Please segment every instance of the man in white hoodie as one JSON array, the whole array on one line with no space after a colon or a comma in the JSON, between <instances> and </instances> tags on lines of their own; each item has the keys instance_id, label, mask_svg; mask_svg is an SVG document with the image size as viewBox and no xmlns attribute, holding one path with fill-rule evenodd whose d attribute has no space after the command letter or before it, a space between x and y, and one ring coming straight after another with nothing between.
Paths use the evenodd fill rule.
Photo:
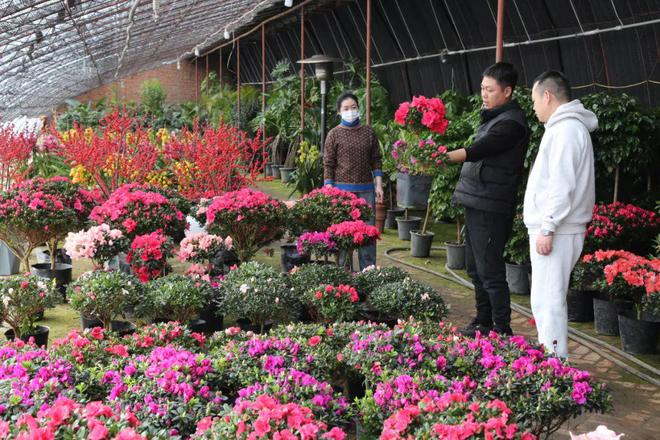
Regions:
<instances>
[{"instance_id":1,"label":"man in white hoodie","mask_svg":"<svg viewBox=\"0 0 660 440\"><path fill-rule=\"evenodd\" d=\"M536 78L532 92L532 97L537 118L545 124L545 130L536 159L529 177L524 200L524 218L529 234L532 269L531 304L540 343L560 357L566 358L568 354L568 327L566 298L571 272L582 251L587 223L591 221L595 197L594 164L592 143L590 133L598 128L598 121L594 113L584 108L579 100L571 100L571 89L567 79L561 72L547 71Z\"/></svg>"}]
</instances>

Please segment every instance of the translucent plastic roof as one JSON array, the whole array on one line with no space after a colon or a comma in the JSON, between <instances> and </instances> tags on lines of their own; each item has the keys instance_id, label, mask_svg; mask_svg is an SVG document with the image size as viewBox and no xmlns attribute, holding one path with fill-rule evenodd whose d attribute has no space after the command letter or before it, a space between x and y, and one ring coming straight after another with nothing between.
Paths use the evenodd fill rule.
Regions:
<instances>
[{"instance_id":1,"label":"translucent plastic roof","mask_svg":"<svg viewBox=\"0 0 660 440\"><path fill-rule=\"evenodd\" d=\"M6 120L23 114L34 115L45 112L64 100L136 72L175 62L180 57L192 57L196 46L202 49L221 39L226 28L231 32L253 21L257 15L282 8L279 0L6 0L0 0L0 116Z\"/></svg>"}]
</instances>

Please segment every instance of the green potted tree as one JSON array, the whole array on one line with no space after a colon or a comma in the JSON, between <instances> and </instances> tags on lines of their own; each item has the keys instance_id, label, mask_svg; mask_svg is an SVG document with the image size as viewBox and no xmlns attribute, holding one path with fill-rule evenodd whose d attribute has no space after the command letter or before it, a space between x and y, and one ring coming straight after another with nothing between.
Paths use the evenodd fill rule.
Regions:
<instances>
[{"instance_id":1,"label":"green potted tree","mask_svg":"<svg viewBox=\"0 0 660 440\"><path fill-rule=\"evenodd\" d=\"M227 275L220 287L220 308L223 314L238 317L237 322L242 329L262 333L271 327L275 319L288 319L299 307L299 299L294 298L282 275L272 267L256 262L248 262L242 264Z\"/></svg>"},{"instance_id":2,"label":"green potted tree","mask_svg":"<svg viewBox=\"0 0 660 440\"><path fill-rule=\"evenodd\" d=\"M170 274L164 277L159 278L148 283L145 288L147 293L145 297L136 307L136 312L139 316L152 318L154 322L161 322L176 321L189 326L192 331L203 331L206 326L206 321L196 318L203 307L207 306L210 298L214 296L210 283L201 279L194 279L181 274Z\"/></svg>"},{"instance_id":3,"label":"green potted tree","mask_svg":"<svg viewBox=\"0 0 660 440\"><path fill-rule=\"evenodd\" d=\"M526 295L530 295L530 283L529 276L531 268L530 264L528 231L523 221L521 212L514 218L512 231L509 239L505 246L504 253L506 272L506 277L510 292L515 294Z\"/></svg>"},{"instance_id":4,"label":"green potted tree","mask_svg":"<svg viewBox=\"0 0 660 440\"><path fill-rule=\"evenodd\" d=\"M114 320L125 315L126 309L140 305L144 300L144 287L136 277L119 271L94 271L85 273L74 282L69 285L68 292L71 307L81 314L81 325L83 329L102 325L107 330L111 330L121 333L129 333L136 328L130 322Z\"/></svg>"},{"instance_id":5,"label":"green potted tree","mask_svg":"<svg viewBox=\"0 0 660 440\"><path fill-rule=\"evenodd\" d=\"M20 339L27 342L31 337L37 346L47 346L49 331L47 326L36 325L37 315L47 307L51 307L54 303L56 298L54 284L34 275L14 275L0 278L0 318L8 324L11 328L5 332L7 339L12 341L18 334Z\"/></svg>"}]
</instances>

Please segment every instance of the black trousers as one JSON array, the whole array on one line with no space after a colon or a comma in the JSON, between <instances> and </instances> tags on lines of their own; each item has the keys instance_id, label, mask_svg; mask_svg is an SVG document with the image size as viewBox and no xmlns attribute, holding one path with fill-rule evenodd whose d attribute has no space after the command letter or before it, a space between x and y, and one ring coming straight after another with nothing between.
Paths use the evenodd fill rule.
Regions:
<instances>
[{"instance_id":1,"label":"black trousers","mask_svg":"<svg viewBox=\"0 0 660 440\"><path fill-rule=\"evenodd\" d=\"M511 319L510 294L506 279L505 264L503 256L503 252L512 230L513 216L484 211L465 207L466 269L475 287L475 294L477 317L482 325L490 326L494 324L501 327L509 327Z\"/></svg>"}]
</instances>

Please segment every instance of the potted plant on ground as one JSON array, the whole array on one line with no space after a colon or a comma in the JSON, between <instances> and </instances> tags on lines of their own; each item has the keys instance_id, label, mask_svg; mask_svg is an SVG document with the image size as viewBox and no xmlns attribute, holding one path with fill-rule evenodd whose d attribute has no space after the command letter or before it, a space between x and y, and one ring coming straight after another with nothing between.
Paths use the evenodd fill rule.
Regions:
<instances>
[{"instance_id":1,"label":"potted plant on ground","mask_svg":"<svg viewBox=\"0 0 660 440\"><path fill-rule=\"evenodd\" d=\"M261 333L269 327L275 319L286 319L296 311L299 303L293 296L290 289L286 287L283 276L273 268L257 262L248 262L241 265L236 269L229 272L220 287L220 308L225 315L231 315L239 318L239 323L245 330L249 329Z\"/></svg>"},{"instance_id":2,"label":"potted plant on ground","mask_svg":"<svg viewBox=\"0 0 660 440\"><path fill-rule=\"evenodd\" d=\"M354 275L350 285L355 286L361 298L366 299L371 293L375 289L385 284L402 281L410 276L406 271L405 271L395 266L383 267L371 266Z\"/></svg>"},{"instance_id":3,"label":"potted plant on ground","mask_svg":"<svg viewBox=\"0 0 660 440\"><path fill-rule=\"evenodd\" d=\"M313 190L322 186L323 182L323 164L318 149L315 145L311 145L308 141L301 142L296 160L296 169L292 173L289 181L285 181L284 173L287 172L284 168L280 168L282 179L288 186L293 188L290 196L297 192L301 195L307 194Z\"/></svg>"},{"instance_id":4,"label":"potted plant on ground","mask_svg":"<svg viewBox=\"0 0 660 440\"><path fill-rule=\"evenodd\" d=\"M329 284L322 284L316 288L309 289L304 296L304 302L308 309L313 320L317 322L330 323L337 322L352 321L358 312L357 305L359 298L358 294L355 288L349 285L340 284L336 286Z\"/></svg>"},{"instance_id":5,"label":"potted plant on ground","mask_svg":"<svg viewBox=\"0 0 660 440\"><path fill-rule=\"evenodd\" d=\"M158 230L149 234L141 235L134 238L126 258L136 276L144 283L156 278L164 276L171 271L171 267L166 259L173 257L173 246L172 239Z\"/></svg>"},{"instance_id":6,"label":"potted plant on ground","mask_svg":"<svg viewBox=\"0 0 660 440\"><path fill-rule=\"evenodd\" d=\"M337 253L338 249L336 244L329 233L325 232L306 232L296 239L296 247L299 254L309 256L310 258L315 257L317 261L328 261L328 257Z\"/></svg>"},{"instance_id":7,"label":"potted plant on ground","mask_svg":"<svg viewBox=\"0 0 660 440\"><path fill-rule=\"evenodd\" d=\"M625 290L619 291L611 289L606 293L604 292L593 295L594 323L594 328L599 335L618 336L619 334L618 314L625 311L632 309L633 304ZM634 257L635 255L629 252L621 250L600 250L590 254L584 255L581 260L580 270L581 270L582 284L593 286L600 291L601 287L598 282L604 275L604 270L607 265L620 258Z\"/></svg>"},{"instance_id":8,"label":"potted plant on ground","mask_svg":"<svg viewBox=\"0 0 660 440\"><path fill-rule=\"evenodd\" d=\"M0 277L0 319L8 324L12 328L4 333L12 341L18 334L20 339L27 342L31 337L37 346L47 346L49 331L49 327L36 325L37 315L47 307L53 306L56 298L54 283L33 275L13 275L6 277Z\"/></svg>"},{"instance_id":9,"label":"potted plant on ground","mask_svg":"<svg viewBox=\"0 0 660 440\"><path fill-rule=\"evenodd\" d=\"M260 248L282 236L285 227L287 207L281 202L264 193L247 188L236 191L230 192L213 199L206 211L206 226L210 233L223 236L231 236L233 243L233 247L241 262L249 261Z\"/></svg>"},{"instance_id":10,"label":"potted plant on ground","mask_svg":"<svg viewBox=\"0 0 660 440\"><path fill-rule=\"evenodd\" d=\"M514 219L512 231L509 239L505 246L503 255L505 260L506 272L506 277L510 292L515 294L526 295L530 295L530 284L529 275L531 268L529 257L529 243L528 232L522 218L522 214L517 214Z\"/></svg>"},{"instance_id":11,"label":"potted plant on ground","mask_svg":"<svg viewBox=\"0 0 660 440\"><path fill-rule=\"evenodd\" d=\"M150 282L145 287L147 293L145 299L136 306L136 313L142 317L151 317L156 322L178 321L183 324L187 324L194 331L199 331L205 328L206 322L202 320L193 320L202 308L208 305L210 299L213 295L211 284L201 279L195 279L179 274L171 274Z\"/></svg>"},{"instance_id":12,"label":"potted plant on ground","mask_svg":"<svg viewBox=\"0 0 660 440\"><path fill-rule=\"evenodd\" d=\"M456 240L445 242L447 258L447 266L451 269L465 269L465 244L463 241L462 226L463 208L454 204L451 199L457 181L460 173L460 167L448 167L442 173L438 173L434 178L430 194L430 203L434 216L437 220L450 219L454 221L456 225Z\"/></svg>"},{"instance_id":13,"label":"potted plant on ground","mask_svg":"<svg viewBox=\"0 0 660 440\"><path fill-rule=\"evenodd\" d=\"M657 344L658 323L642 320L642 310L649 305L653 309L660 293L660 287L658 282L660 269L660 259L651 260L632 254L619 256L604 267L602 276L596 281L596 285L605 293L612 296L626 296L632 300L635 306L634 310L619 313L618 318L622 346L624 351L635 354L646 354L655 352Z\"/></svg>"},{"instance_id":14,"label":"potted plant on ground","mask_svg":"<svg viewBox=\"0 0 660 440\"><path fill-rule=\"evenodd\" d=\"M21 259L25 270L50 279L56 279L61 292L65 292L65 286L71 279L71 265L58 264L54 258L48 263L30 265L30 255L35 248L43 243L47 244L51 255L56 255L57 244L67 233L84 225L90 212L97 201L96 195L62 177L55 177L50 179L38 178L27 180L0 194L0 238L7 243L14 254Z\"/></svg>"},{"instance_id":15,"label":"potted plant on ground","mask_svg":"<svg viewBox=\"0 0 660 440\"><path fill-rule=\"evenodd\" d=\"M406 319L412 315L415 319L424 320L441 321L447 314L447 308L441 296L435 289L415 281L409 277L401 281L385 284L374 289L370 294L368 300L371 306L378 315L378 319L382 321L393 322L400 318Z\"/></svg>"},{"instance_id":16,"label":"potted plant on ground","mask_svg":"<svg viewBox=\"0 0 660 440\"><path fill-rule=\"evenodd\" d=\"M131 325L123 321L115 321L119 316L123 316L127 308L140 304L144 297L144 288L137 278L129 274L117 271L92 271L84 274L74 282L69 285L68 292L71 307L80 313L82 329L97 326L103 326L106 330L125 331L130 330Z\"/></svg>"},{"instance_id":17,"label":"potted plant on ground","mask_svg":"<svg viewBox=\"0 0 660 440\"><path fill-rule=\"evenodd\" d=\"M588 265L580 259L573 268L571 275L567 297L567 313L569 322L592 322L594 319L594 313L593 298L597 293L594 284L597 274L591 274L588 269Z\"/></svg>"},{"instance_id":18,"label":"potted plant on ground","mask_svg":"<svg viewBox=\"0 0 660 440\"><path fill-rule=\"evenodd\" d=\"M0 191L7 191L16 183L20 182L26 178L30 170L28 163L34 147L37 138L35 133L26 131L16 133L15 127L11 124L7 124L0 127ZM19 272L20 264L20 258L16 256L4 242L0 235L0 276L11 275Z\"/></svg>"},{"instance_id":19,"label":"potted plant on ground","mask_svg":"<svg viewBox=\"0 0 660 440\"><path fill-rule=\"evenodd\" d=\"M338 261L338 265L343 265L350 270L352 261L352 256L353 252L361 247L369 245L380 239L380 233L376 227L369 225L359 219L358 221L347 221L340 223L331 225L326 231L336 244L337 248L340 252L340 257ZM344 256L342 262L342 255Z\"/></svg>"},{"instance_id":20,"label":"potted plant on ground","mask_svg":"<svg viewBox=\"0 0 660 440\"><path fill-rule=\"evenodd\" d=\"M100 269L118 254L127 251L129 243L121 230L117 229L113 229L108 225L104 223L78 232L69 232L65 240L64 248L66 252L74 261L86 258L91 259L94 263L96 269Z\"/></svg>"}]
</instances>

